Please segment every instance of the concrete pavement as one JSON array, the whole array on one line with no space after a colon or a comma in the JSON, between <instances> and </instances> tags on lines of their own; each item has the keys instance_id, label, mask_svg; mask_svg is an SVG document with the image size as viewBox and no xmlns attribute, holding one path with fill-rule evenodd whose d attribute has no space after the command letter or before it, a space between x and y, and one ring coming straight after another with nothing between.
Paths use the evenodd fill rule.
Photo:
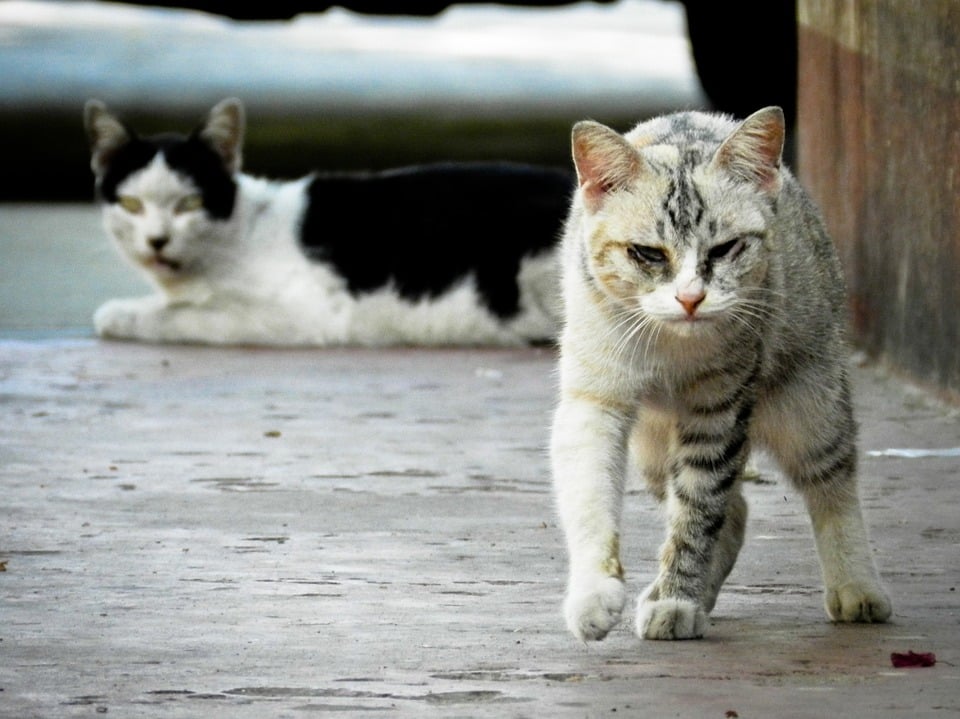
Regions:
<instances>
[{"instance_id":1,"label":"concrete pavement","mask_svg":"<svg viewBox=\"0 0 960 719\"><path fill-rule=\"evenodd\" d=\"M268 350L139 345L96 341L83 330L6 334L0 343L0 567L0 717L300 717L328 713L350 716L533 717L940 717L960 715L960 534L958 456L891 457L890 450L960 448L959 412L869 365L855 368L855 393L862 430L862 496L878 560L895 605L894 622L880 626L835 626L826 621L812 539L801 504L767 464L747 492L751 513L746 547L720 598L706 640L677 643L641 642L625 624L599 645L580 646L566 631L560 614L565 568L562 538L554 517L545 449L554 394L554 358L551 350ZM649 498L634 492L627 506L623 556L632 593L652 578L663 528ZM936 667L894 670L889 654L908 650L937 653Z\"/></svg>"}]
</instances>

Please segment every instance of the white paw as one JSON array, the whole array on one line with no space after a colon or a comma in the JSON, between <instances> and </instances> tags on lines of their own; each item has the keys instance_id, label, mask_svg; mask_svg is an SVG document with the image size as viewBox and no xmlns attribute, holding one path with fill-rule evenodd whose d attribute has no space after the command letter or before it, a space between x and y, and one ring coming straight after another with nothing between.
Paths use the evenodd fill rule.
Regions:
<instances>
[{"instance_id":1,"label":"white paw","mask_svg":"<svg viewBox=\"0 0 960 719\"><path fill-rule=\"evenodd\" d=\"M568 629L581 641L603 639L619 621L627 597L623 581L615 577L603 577L586 588L584 583L569 589L564 606L564 612Z\"/></svg>"},{"instance_id":2,"label":"white paw","mask_svg":"<svg viewBox=\"0 0 960 719\"><path fill-rule=\"evenodd\" d=\"M827 590L825 600L826 611L832 620L838 622L850 622L881 623L886 621L892 613L891 603L883 589L876 583L869 581L852 581Z\"/></svg>"},{"instance_id":3,"label":"white paw","mask_svg":"<svg viewBox=\"0 0 960 719\"><path fill-rule=\"evenodd\" d=\"M639 637L646 639L675 640L701 638L704 634L707 619L704 610L698 603L681 599L667 599L653 600L641 598L638 604L636 630Z\"/></svg>"},{"instance_id":4,"label":"white paw","mask_svg":"<svg viewBox=\"0 0 960 719\"><path fill-rule=\"evenodd\" d=\"M142 299L115 299L107 302L98 308L94 315L94 326L97 334L102 337L113 338L137 338L143 333L140 328L144 323L144 316L153 314L155 310L153 302L146 302Z\"/></svg>"}]
</instances>

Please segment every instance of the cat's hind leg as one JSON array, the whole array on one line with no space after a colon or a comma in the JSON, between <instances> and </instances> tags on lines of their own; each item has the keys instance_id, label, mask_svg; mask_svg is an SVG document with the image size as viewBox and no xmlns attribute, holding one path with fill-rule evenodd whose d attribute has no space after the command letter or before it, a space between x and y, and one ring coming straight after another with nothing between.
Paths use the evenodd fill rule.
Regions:
<instances>
[{"instance_id":1,"label":"cat's hind leg","mask_svg":"<svg viewBox=\"0 0 960 719\"><path fill-rule=\"evenodd\" d=\"M833 385L832 397L828 382L818 381L817 392L797 395L818 399L788 406L777 416L764 418L758 425L765 428L765 442L773 451L792 483L801 493L810 516L825 587L825 609L830 619L840 622L885 622L892 613L890 601L881 583L872 556L858 496L856 476L857 459L856 430L846 378L841 375Z\"/></svg>"},{"instance_id":2,"label":"cat's hind leg","mask_svg":"<svg viewBox=\"0 0 960 719\"><path fill-rule=\"evenodd\" d=\"M739 481L730 494L724 522L715 547L702 599L703 608L708 615L714 608L719 592L734 566L743 544L746 526L748 507L741 491L741 484Z\"/></svg>"}]
</instances>

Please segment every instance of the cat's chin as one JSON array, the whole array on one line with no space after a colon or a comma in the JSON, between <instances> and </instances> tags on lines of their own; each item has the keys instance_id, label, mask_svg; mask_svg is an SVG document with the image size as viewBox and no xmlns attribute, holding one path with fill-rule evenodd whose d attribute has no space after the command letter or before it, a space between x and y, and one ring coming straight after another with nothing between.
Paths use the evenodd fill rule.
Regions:
<instances>
[{"instance_id":1,"label":"cat's chin","mask_svg":"<svg viewBox=\"0 0 960 719\"><path fill-rule=\"evenodd\" d=\"M664 328L675 336L683 338L696 338L711 334L716 331L718 324L715 318L704 316L697 316L692 318L688 317L670 317L661 319L660 323Z\"/></svg>"}]
</instances>

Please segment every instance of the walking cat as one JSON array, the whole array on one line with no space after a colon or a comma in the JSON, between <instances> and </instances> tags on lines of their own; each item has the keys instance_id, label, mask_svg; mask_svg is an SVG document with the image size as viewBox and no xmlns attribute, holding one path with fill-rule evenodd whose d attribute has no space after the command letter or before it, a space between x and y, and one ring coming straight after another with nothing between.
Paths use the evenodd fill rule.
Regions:
<instances>
[{"instance_id":1,"label":"walking cat","mask_svg":"<svg viewBox=\"0 0 960 719\"><path fill-rule=\"evenodd\" d=\"M226 99L212 108L204 124L190 135L165 134L141 138L95 99L86 103L84 117L105 227L124 257L148 276L158 293L144 298L110 300L95 312L94 325L100 336L159 342L289 345L484 345L515 345L553 340L558 328L558 247L562 224L575 182L566 171L509 163L442 163L377 172L316 173L293 181L270 181L240 172L245 116L240 100Z\"/></svg>"},{"instance_id":2,"label":"walking cat","mask_svg":"<svg viewBox=\"0 0 960 719\"><path fill-rule=\"evenodd\" d=\"M740 485L750 448L767 448L803 498L811 518L825 586L825 610L834 622L884 622L892 612L871 556L856 487L857 450L847 370L845 291L837 256L814 207L780 159L785 135L782 110L769 106L739 123L717 114L686 112L650 119L623 136L597 122L577 122L571 135L578 185L566 225L562 251L564 325L560 340L560 390L552 428L551 451L556 498L569 554L569 579L564 607L567 626L579 639L602 639L620 619L626 598L619 552L621 508L626 473L636 466L666 511L668 536L660 552L659 574L638 599L636 622L637 635L651 639L701 638L710 611L743 543L747 509Z\"/></svg>"}]
</instances>

